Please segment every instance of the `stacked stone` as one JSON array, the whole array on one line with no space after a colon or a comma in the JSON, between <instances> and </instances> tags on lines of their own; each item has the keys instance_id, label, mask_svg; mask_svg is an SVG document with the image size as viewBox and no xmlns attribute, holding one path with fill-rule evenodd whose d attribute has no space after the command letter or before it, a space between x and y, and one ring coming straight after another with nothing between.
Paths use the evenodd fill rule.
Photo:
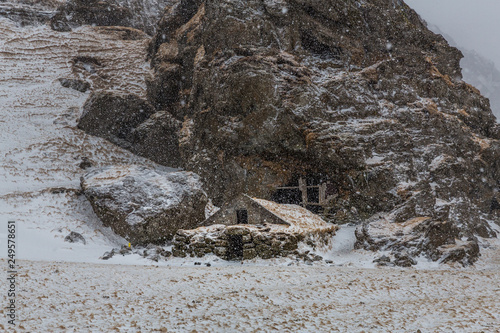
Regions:
<instances>
[{"instance_id":1,"label":"stacked stone","mask_svg":"<svg viewBox=\"0 0 500 333\"><path fill-rule=\"evenodd\" d=\"M191 233L185 230L178 230L173 239L173 247L172 252L174 257L184 257L188 256L195 257L193 256L201 257L208 253L214 253L215 243L212 237L207 236L209 235Z\"/></svg>"},{"instance_id":2,"label":"stacked stone","mask_svg":"<svg viewBox=\"0 0 500 333\"><path fill-rule=\"evenodd\" d=\"M195 257L201 257L209 253L213 253L223 259L229 259L230 251L230 237L235 236L241 236L242 241L243 253L242 259L248 260L258 257L265 259L289 255L298 249L298 243L304 239L302 235L297 233L277 232L270 231L270 228L251 226L230 226L228 227L220 227L205 233L180 230L177 232L173 240L173 255L179 257L184 257L188 256Z\"/></svg>"}]
</instances>

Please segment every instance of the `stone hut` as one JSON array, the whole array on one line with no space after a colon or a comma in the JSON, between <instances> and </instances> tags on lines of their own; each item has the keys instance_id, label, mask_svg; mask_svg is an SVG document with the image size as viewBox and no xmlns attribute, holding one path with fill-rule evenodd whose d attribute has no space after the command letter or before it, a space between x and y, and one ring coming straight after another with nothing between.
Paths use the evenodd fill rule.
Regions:
<instances>
[{"instance_id":1,"label":"stone hut","mask_svg":"<svg viewBox=\"0 0 500 333\"><path fill-rule=\"evenodd\" d=\"M226 260L252 259L258 257L266 259L274 257L285 256L297 252L299 243L304 242L314 247L328 245L338 227L323 220L317 215L298 205L286 205L242 195L226 204L215 214L201 223L199 228L188 230L179 230L176 234L173 241L173 255L181 257L190 256L201 257L206 254L212 253Z\"/></svg>"}]
</instances>

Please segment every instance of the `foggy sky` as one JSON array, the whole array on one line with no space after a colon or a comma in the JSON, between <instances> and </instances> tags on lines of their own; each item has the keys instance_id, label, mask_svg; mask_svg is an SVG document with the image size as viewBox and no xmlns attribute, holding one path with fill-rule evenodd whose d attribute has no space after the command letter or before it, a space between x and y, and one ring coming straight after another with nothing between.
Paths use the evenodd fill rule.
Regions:
<instances>
[{"instance_id":1,"label":"foggy sky","mask_svg":"<svg viewBox=\"0 0 500 333\"><path fill-rule=\"evenodd\" d=\"M424 20L431 24L438 26L441 31L454 39L458 45L466 48L475 50L484 56L495 62L497 68L500 68L500 0L404 0L408 5L417 11Z\"/></svg>"}]
</instances>

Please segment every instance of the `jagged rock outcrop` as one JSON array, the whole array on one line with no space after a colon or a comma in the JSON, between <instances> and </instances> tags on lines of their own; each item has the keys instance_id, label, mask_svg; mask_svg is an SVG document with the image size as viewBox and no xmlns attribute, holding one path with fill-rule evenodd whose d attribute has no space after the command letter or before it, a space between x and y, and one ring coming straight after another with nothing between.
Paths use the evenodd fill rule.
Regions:
<instances>
[{"instance_id":1,"label":"jagged rock outcrop","mask_svg":"<svg viewBox=\"0 0 500 333\"><path fill-rule=\"evenodd\" d=\"M158 21L163 13L164 8L172 3L172 0L73 0L69 0L58 8L57 12L51 19L51 26L54 30L61 31L68 31L75 27L86 24L88 25L107 26L121 26L132 27L143 31L150 35L154 34L157 21Z\"/></svg>"},{"instance_id":2,"label":"jagged rock outcrop","mask_svg":"<svg viewBox=\"0 0 500 333\"><path fill-rule=\"evenodd\" d=\"M476 241L475 237L460 237L460 229L454 222L447 220L438 220L428 217L417 217L401 223L394 223L389 220L379 219L375 219L364 224L357 228L356 233L357 242L355 247L371 250L390 249L396 256L394 263L399 266L408 266L408 263L417 264L412 258L417 257L423 254L435 261L439 260L444 263L449 262L458 262L466 266L474 263L479 254L479 247ZM405 260L401 260L400 255L404 254Z\"/></svg>"},{"instance_id":3,"label":"jagged rock outcrop","mask_svg":"<svg viewBox=\"0 0 500 333\"><path fill-rule=\"evenodd\" d=\"M138 155L147 157L160 164L176 167L180 165L180 155L178 147L179 131L181 127L181 122L172 117L168 112L158 112L145 100L133 94L129 94L112 91L98 91L91 94L84 105L82 115L78 123L78 127L90 134L104 138L119 146L130 150Z\"/></svg>"},{"instance_id":4,"label":"jagged rock outcrop","mask_svg":"<svg viewBox=\"0 0 500 333\"><path fill-rule=\"evenodd\" d=\"M207 203L207 197L201 186L198 176L189 172L172 172L161 167L154 169L131 165L124 165L93 170L82 177L81 184L83 192L91 204L95 212L106 226L111 227L115 233L125 238L133 244L161 243L172 238L179 229L188 229L196 227L199 223L205 219L205 207Z\"/></svg>"},{"instance_id":5,"label":"jagged rock outcrop","mask_svg":"<svg viewBox=\"0 0 500 333\"><path fill-rule=\"evenodd\" d=\"M105 138L118 145L126 147L130 145L130 137L133 130L153 114L155 110L148 102L133 94L128 94L111 91L99 91L91 94L83 106L83 111L78 123L78 127L90 134Z\"/></svg>"},{"instance_id":6,"label":"jagged rock outcrop","mask_svg":"<svg viewBox=\"0 0 500 333\"><path fill-rule=\"evenodd\" d=\"M439 36L428 30L417 14L402 1L267 0L233 1L180 0L167 10L150 45L150 55L154 74L148 80L148 100L155 108L167 111L184 124L180 132L179 146L183 167L199 174L217 205L243 192L269 199L276 186L285 185L300 176L327 179L336 185L336 194L330 201L330 215L336 222L365 222L371 225L358 231L358 247L399 251L406 246L400 242L378 241L370 232L374 223L386 223L395 230L416 218L430 219L416 233L425 239L417 252L434 260L443 258L441 249L461 246L462 240L477 245L477 236L494 237L487 221L493 219L491 202L498 188L500 147L499 132L487 100L473 87L462 81L459 63L463 54ZM452 226L453 234L432 246L426 245L436 231L431 227L442 223ZM477 259L478 251L467 251L460 261L470 263ZM390 231L387 239L397 236Z\"/></svg>"}]
</instances>

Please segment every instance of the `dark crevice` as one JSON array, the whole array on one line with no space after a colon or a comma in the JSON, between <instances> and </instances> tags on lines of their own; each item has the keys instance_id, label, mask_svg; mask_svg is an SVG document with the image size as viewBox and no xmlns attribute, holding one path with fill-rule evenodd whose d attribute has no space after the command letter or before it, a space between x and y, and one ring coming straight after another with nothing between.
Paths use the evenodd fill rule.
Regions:
<instances>
[{"instance_id":1,"label":"dark crevice","mask_svg":"<svg viewBox=\"0 0 500 333\"><path fill-rule=\"evenodd\" d=\"M314 55L324 58L333 58L338 60L342 59L343 52L342 48L335 46L330 46L320 42L317 38L307 31L303 31L301 34L301 43L304 49L310 52Z\"/></svg>"}]
</instances>

